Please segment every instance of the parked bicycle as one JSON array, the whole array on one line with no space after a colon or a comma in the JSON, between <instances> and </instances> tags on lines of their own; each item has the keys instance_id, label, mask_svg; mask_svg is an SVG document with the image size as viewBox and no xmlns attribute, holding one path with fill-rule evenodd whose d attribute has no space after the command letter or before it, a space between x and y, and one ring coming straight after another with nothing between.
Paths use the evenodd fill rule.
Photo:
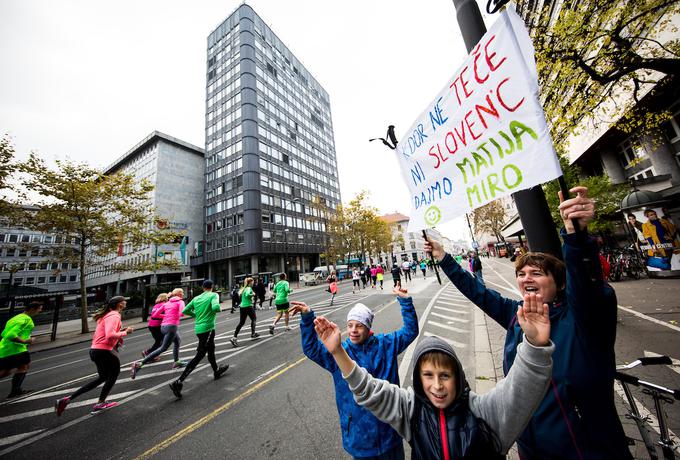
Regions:
<instances>
[{"instance_id":1,"label":"parked bicycle","mask_svg":"<svg viewBox=\"0 0 680 460\"><path fill-rule=\"evenodd\" d=\"M675 450L678 446L670 436L666 414L663 407L664 403L671 404L676 400L680 400L680 390L667 388L638 378L620 371L626 371L640 365L672 365L672 359L666 356L640 358L627 365L618 366L614 377L620 382L629 406L626 417L635 421L651 460L658 460L657 444L661 447L664 459L669 460L675 459ZM658 421L660 440L655 444L652 439L652 434L649 428L649 417L641 415L638 405L631 392L630 385L642 387L642 392L653 398Z\"/></svg>"},{"instance_id":2,"label":"parked bicycle","mask_svg":"<svg viewBox=\"0 0 680 460\"><path fill-rule=\"evenodd\" d=\"M622 250L616 249L609 251L605 256L610 265L610 275L609 277L611 281L618 281L622 279L624 275L634 279L640 279L640 276L646 272L643 262L641 261L638 252L633 248L627 248Z\"/></svg>"}]
</instances>

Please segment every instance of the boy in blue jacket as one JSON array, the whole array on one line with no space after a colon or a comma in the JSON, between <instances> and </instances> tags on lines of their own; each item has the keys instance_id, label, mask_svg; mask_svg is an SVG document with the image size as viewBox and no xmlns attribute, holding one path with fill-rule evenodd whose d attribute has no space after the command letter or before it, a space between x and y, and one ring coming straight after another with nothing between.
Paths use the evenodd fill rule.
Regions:
<instances>
[{"instance_id":1,"label":"boy in blue jacket","mask_svg":"<svg viewBox=\"0 0 680 460\"><path fill-rule=\"evenodd\" d=\"M334 359L317 338L314 328L315 313L305 303L292 301L291 315L302 312L300 325L303 354L331 373L334 383L336 400L340 421L344 449L355 459L367 458L385 460L404 460L403 442L399 434L387 424L380 421L367 410L357 405ZM374 314L364 305L358 302L347 315L347 329L348 337L341 345L351 357L375 377L399 384L397 357L415 340L419 333L417 317L411 298L405 290L394 289L400 306L404 325L401 329L388 334L374 334L371 329Z\"/></svg>"},{"instance_id":2,"label":"boy in blue jacket","mask_svg":"<svg viewBox=\"0 0 680 460\"><path fill-rule=\"evenodd\" d=\"M564 263L550 254L529 252L518 258L515 264L516 279L522 296L528 293L540 294L548 304L551 327L551 338L555 345L553 375L549 390L527 427L517 441L520 455L523 459L632 459L614 403L615 344L617 309L615 293L603 280L596 242L589 237L586 231L588 222L594 218L595 203L587 197L587 187L576 187L569 191L578 194L574 199L562 200L559 209L565 227L562 231ZM440 266L459 291L507 330L504 352L504 371L507 376L517 356L518 345L522 342L522 332L514 314L523 302L502 297L498 292L487 288L459 266L436 242L431 241L424 244L424 249L440 261ZM574 228L572 219L576 221L580 231Z\"/></svg>"}]
</instances>

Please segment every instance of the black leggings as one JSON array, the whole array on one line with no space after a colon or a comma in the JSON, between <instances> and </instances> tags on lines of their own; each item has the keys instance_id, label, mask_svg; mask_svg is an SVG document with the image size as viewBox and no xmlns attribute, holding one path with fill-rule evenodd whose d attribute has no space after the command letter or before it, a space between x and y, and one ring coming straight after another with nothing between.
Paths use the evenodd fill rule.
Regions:
<instances>
[{"instance_id":1,"label":"black leggings","mask_svg":"<svg viewBox=\"0 0 680 460\"><path fill-rule=\"evenodd\" d=\"M149 349L145 350L148 355L160 347L163 341L164 336L161 332L161 326L147 326L154 340L153 344Z\"/></svg>"},{"instance_id":2,"label":"black leggings","mask_svg":"<svg viewBox=\"0 0 680 460\"><path fill-rule=\"evenodd\" d=\"M240 307L240 319L239 323L236 328L234 334L236 338L245 322L248 317L251 319L251 334L255 334L256 322L256 315L254 307Z\"/></svg>"},{"instance_id":3,"label":"black leggings","mask_svg":"<svg viewBox=\"0 0 680 460\"><path fill-rule=\"evenodd\" d=\"M86 384L74 392L69 399L74 399L78 396L91 390L104 383L100 395L99 401L104 402L109 394L117 379L120 372L120 361L116 353L110 350L96 349L90 349L90 358L96 364L98 375L97 379Z\"/></svg>"},{"instance_id":4,"label":"black leggings","mask_svg":"<svg viewBox=\"0 0 680 460\"><path fill-rule=\"evenodd\" d=\"M192 360L188 364L181 375L178 381L183 382L203 359L207 353L210 364L214 372L218 369L215 356L215 345L214 341L215 337L215 331L212 330L204 333L198 334L197 333L198 343L196 354Z\"/></svg>"}]
</instances>

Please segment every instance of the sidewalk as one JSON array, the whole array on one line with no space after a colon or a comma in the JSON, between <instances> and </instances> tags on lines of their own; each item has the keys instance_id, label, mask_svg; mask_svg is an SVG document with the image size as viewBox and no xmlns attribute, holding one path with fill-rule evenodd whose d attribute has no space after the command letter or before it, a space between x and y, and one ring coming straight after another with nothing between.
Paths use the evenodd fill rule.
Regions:
<instances>
[{"instance_id":1,"label":"sidewalk","mask_svg":"<svg viewBox=\"0 0 680 460\"><path fill-rule=\"evenodd\" d=\"M84 334L81 333L82 328L81 319L64 321L59 322L57 328L56 341L50 341L52 324L43 324L36 326L32 334L36 339L35 343L30 346L30 352L35 353L58 348L74 344L88 342L92 341L92 335L96 327L96 322L90 317L88 322L89 332ZM146 323L142 321L141 317L132 317L128 318L123 318L123 327L131 326L136 329L146 327ZM322 290L326 288L326 285L306 286L302 285L298 288L296 282L290 284L294 293L304 292L316 289ZM231 299L221 302L222 310L231 308ZM351 279L339 281L340 286L352 285Z\"/></svg>"}]
</instances>

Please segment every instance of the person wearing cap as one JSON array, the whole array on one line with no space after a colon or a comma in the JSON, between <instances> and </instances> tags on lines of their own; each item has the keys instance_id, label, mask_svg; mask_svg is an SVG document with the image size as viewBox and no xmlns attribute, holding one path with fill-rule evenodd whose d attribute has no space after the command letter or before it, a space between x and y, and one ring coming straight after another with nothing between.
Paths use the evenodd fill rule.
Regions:
<instances>
[{"instance_id":1,"label":"person wearing cap","mask_svg":"<svg viewBox=\"0 0 680 460\"><path fill-rule=\"evenodd\" d=\"M314 320L316 333L332 357L358 405L368 410L382 421L390 424L411 446L412 459L502 459L525 427L548 389L552 368L552 356L555 346L550 340L551 327L547 305L536 294L527 294L523 305L515 313L524 333L524 341L519 345L515 364L506 377L487 393L479 395L470 390L463 368L452 347L439 337L425 337L414 349L413 387L407 389L373 376L354 359L340 343L340 328L322 316Z\"/></svg>"},{"instance_id":2,"label":"person wearing cap","mask_svg":"<svg viewBox=\"0 0 680 460\"><path fill-rule=\"evenodd\" d=\"M2 340L0 340L0 378L4 378L14 372L12 379L10 392L7 398L12 398L19 397L31 391L22 389L22 384L25 378L29 368L31 359L28 349L29 345L33 344L35 339L31 336L34 326L33 318L42 311L43 305L41 302L31 302L26 308L24 312L12 317L6 324L2 334Z\"/></svg>"},{"instance_id":3,"label":"person wearing cap","mask_svg":"<svg viewBox=\"0 0 680 460\"><path fill-rule=\"evenodd\" d=\"M96 380L90 381L70 395L56 401L55 406L56 415L60 416L72 400L81 395L94 389L103 383L98 402L93 406L91 413L96 414L116 406L116 402L106 400L117 379L120 372L120 360L118 356L118 350L123 344L123 338L135 330L130 326L122 330L121 312L126 306L126 302L129 298L121 296L115 296L110 298L106 305L92 317L97 323L89 353L91 360L96 364L98 376Z\"/></svg>"},{"instance_id":4,"label":"person wearing cap","mask_svg":"<svg viewBox=\"0 0 680 460\"><path fill-rule=\"evenodd\" d=\"M198 344L195 356L186 366L180 377L169 385L176 398L181 399L182 395L181 393L184 381L207 354L209 362L213 371L214 380L218 380L229 368L229 364L218 366L215 355L215 318L217 313L221 311L218 295L212 291L214 284L212 280L207 279L202 282L203 293L193 298L182 310L182 314L189 316L195 317L195 330L198 340Z\"/></svg>"},{"instance_id":5,"label":"person wearing cap","mask_svg":"<svg viewBox=\"0 0 680 460\"><path fill-rule=\"evenodd\" d=\"M380 421L367 410L357 405L349 388L342 376L340 369L331 355L317 338L314 327L315 313L303 302L292 301L291 315L301 312L301 320L300 324L302 348L306 356L331 374L335 388L335 397L341 425L343 448L354 458L404 459L403 441L397 432L387 424ZM402 328L394 332L383 334L374 334L371 328L375 314L364 304L358 303L347 314L347 331L348 337L341 345L353 359L377 378L399 385L397 357L417 338L419 332L417 316L412 300L405 290L395 289L403 320Z\"/></svg>"}]
</instances>

